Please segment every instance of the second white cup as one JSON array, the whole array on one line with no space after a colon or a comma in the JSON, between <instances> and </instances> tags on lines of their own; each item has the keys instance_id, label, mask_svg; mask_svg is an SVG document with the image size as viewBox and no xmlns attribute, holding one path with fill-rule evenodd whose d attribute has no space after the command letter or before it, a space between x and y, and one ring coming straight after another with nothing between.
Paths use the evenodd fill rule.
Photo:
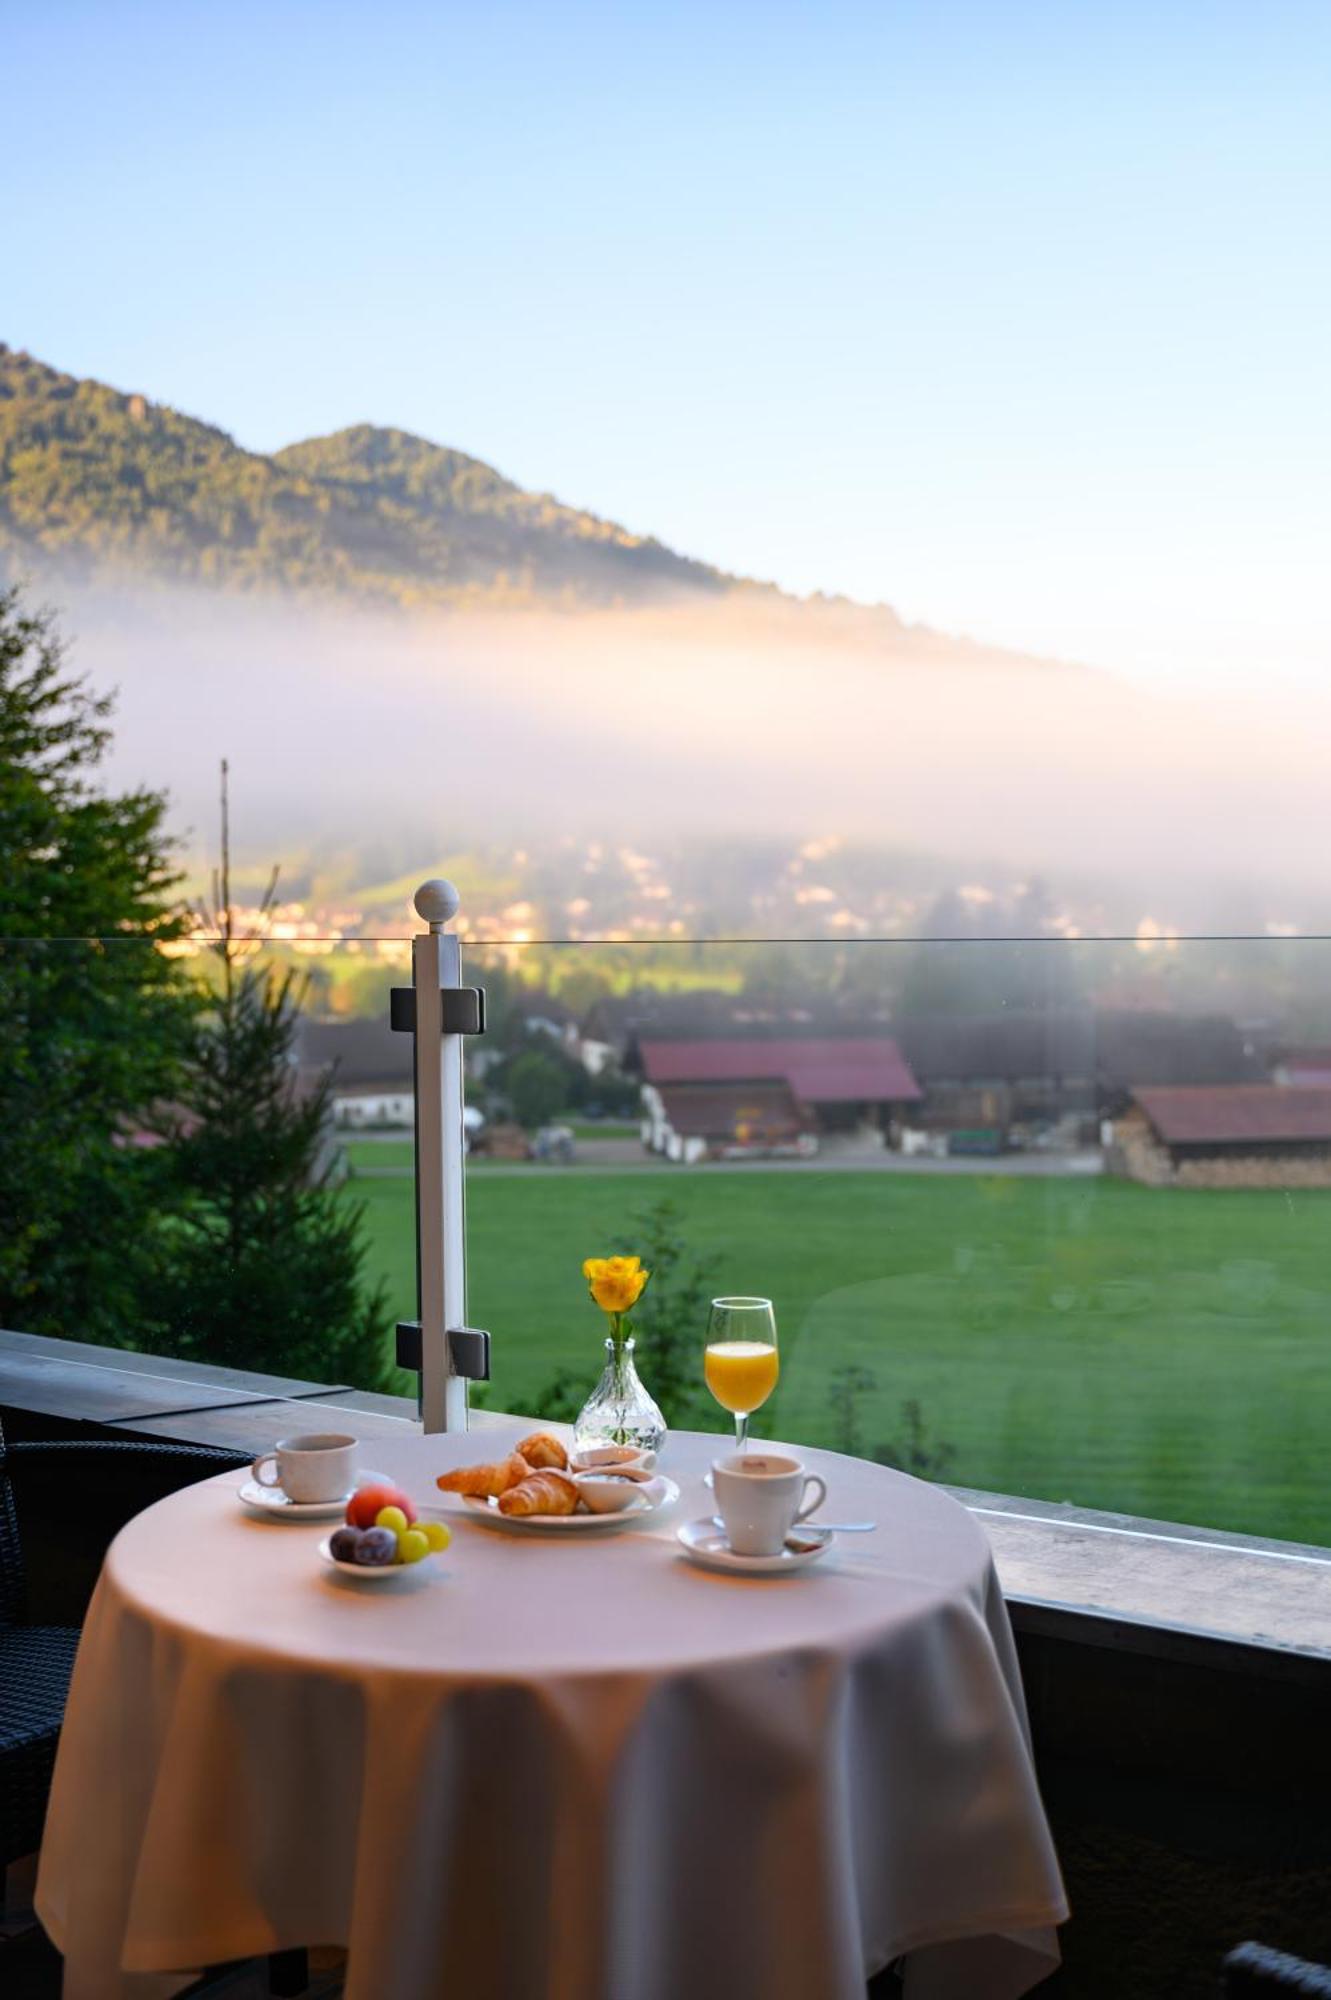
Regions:
<instances>
[{"instance_id":1,"label":"second white cup","mask_svg":"<svg viewBox=\"0 0 1331 2000\"><path fill-rule=\"evenodd\" d=\"M346 1434L303 1434L279 1441L276 1449L253 1461L252 1475L261 1486L279 1487L294 1503L328 1502L346 1497L355 1487L358 1440Z\"/></svg>"},{"instance_id":2,"label":"second white cup","mask_svg":"<svg viewBox=\"0 0 1331 2000\"><path fill-rule=\"evenodd\" d=\"M778 1554L792 1525L812 1513L826 1498L826 1485L820 1476L806 1473L801 1461L784 1455L752 1450L715 1461L712 1470L717 1507L733 1553L744 1556L772 1556ZM816 1497L808 1499L809 1488L817 1488Z\"/></svg>"}]
</instances>

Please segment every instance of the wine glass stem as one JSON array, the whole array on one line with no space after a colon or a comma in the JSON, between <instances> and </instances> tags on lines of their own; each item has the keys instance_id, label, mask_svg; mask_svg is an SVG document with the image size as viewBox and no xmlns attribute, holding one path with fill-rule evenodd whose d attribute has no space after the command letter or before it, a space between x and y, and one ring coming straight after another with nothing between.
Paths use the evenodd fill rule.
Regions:
<instances>
[{"instance_id":1,"label":"wine glass stem","mask_svg":"<svg viewBox=\"0 0 1331 2000\"><path fill-rule=\"evenodd\" d=\"M742 1451L746 1449L748 1440L749 1418L749 1413L735 1413L736 1449Z\"/></svg>"}]
</instances>

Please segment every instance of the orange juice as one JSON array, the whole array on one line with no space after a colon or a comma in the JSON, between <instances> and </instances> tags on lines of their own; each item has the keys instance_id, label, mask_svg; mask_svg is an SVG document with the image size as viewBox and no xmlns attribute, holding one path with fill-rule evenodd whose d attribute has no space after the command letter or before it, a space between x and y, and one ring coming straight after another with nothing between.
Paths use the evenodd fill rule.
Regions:
<instances>
[{"instance_id":1,"label":"orange juice","mask_svg":"<svg viewBox=\"0 0 1331 2000\"><path fill-rule=\"evenodd\" d=\"M776 1347L767 1343L748 1341L724 1341L708 1345L705 1354L705 1379L710 1392L724 1408L736 1414L747 1414L759 1408L771 1394L778 1381L779 1359Z\"/></svg>"}]
</instances>

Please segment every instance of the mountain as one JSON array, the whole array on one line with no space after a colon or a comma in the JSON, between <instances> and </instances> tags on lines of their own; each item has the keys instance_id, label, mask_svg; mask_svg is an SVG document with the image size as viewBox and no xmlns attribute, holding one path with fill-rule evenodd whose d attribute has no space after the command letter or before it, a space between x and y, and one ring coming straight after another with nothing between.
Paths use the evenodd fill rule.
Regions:
<instances>
[{"instance_id":1,"label":"mountain","mask_svg":"<svg viewBox=\"0 0 1331 2000\"><path fill-rule=\"evenodd\" d=\"M396 429L360 425L265 455L244 450L226 432L139 395L68 375L0 342L0 582L26 573L59 589L155 582L202 585L243 593L350 599L378 608L577 609L705 606L731 614L752 643L830 645L916 665L942 661L959 668L1060 666L903 622L890 607L827 597L793 598L770 584L736 577L548 496L527 492L481 460Z\"/></svg>"},{"instance_id":2,"label":"mountain","mask_svg":"<svg viewBox=\"0 0 1331 2000\"><path fill-rule=\"evenodd\" d=\"M267 455L246 451L223 431L140 396L63 374L24 353L0 345L0 564L101 582L129 574L238 588L342 593L395 605L628 605L681 595L712 598L738 587L734 578L549 497L526 492L481 461L398 430L361 425Z\"/></svg>"}]
</instances>

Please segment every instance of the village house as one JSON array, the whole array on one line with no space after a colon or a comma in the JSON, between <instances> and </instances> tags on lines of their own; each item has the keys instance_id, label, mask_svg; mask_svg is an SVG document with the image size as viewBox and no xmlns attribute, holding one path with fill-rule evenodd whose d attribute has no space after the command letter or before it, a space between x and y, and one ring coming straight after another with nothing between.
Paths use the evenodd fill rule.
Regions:
<instances>
[{"instance_id":1,"label":"village house","mask_svg":"<svg viewBox=\"0 0 1331 2000\"><path fill-rule=\"evenodd\" d=\"M1106 1162L1108 1169L1152 1186L1239 1188L1331 1187L1331 1087L1298 1087L1269 1083L1211 1087L1202 1086L1149 1088L1136 1091L1126 1112L1115 1121Z\"/></svg>"},{"instance_id":2,"label":"village house","mask_svg":"<svg viewBox=\"0 0 1331 2000\"><path fill-rule=\"evenodd\" d=\"M1298 1087L1319 1086L1331 1088L1331 1045L1322 1044L1310 1045L1305 1044L1280 1048L1274 1055L1272 1070L1274 1081L1280 1084Z\"/></svg>"},{"instance_id":3,"label":"village house","mask_svg":"<svg viewBox=\"0 0 1331 2000\"><path fill-rule=\"evenodd\" d=\"M870 1036L888 1033L886 1001L880 1009L865 1006L862 999L847 1003L823 993L737 992L722 988L693 988L681 993L644 988L595 1000L582 1020L582 1049L608 1050L610 1059L629 1069L635 1064L637 1047L644 1041Z\"/></svg>"},{"instance_id":4,"label":"village house","mask_svg":"<svg viewBox=\"0 0 1331 2000\"><path fill-rule=\"evenodd\" d=\"M1228 1016L1177 1014L1162 1010L1104 1008L980 1016L923 1016L898 1018L892 1029L925 1096L918 1122L931 1133L1019 1146L1062 1135L1070 1143L1095 1143L1102 1125L1125 1112L1137 1087L1163 1085L1226 1085L1264 1081L1267 1074L1237 1026Z\"/></svg>"},{"instance_id":5,"label":"village house","mask_svg":"<svg viewBox=\"0 0 1331 2000\"><path fill-rule=\"evenodd\" d=\"M414 1126L414 1104L412 1088L410 1083L395 1090L372 1085L334 1089L331 1100L334 1125L341 1130L374 1129L394 1129L411 1130Z\"/></svg>"},{"instance_id":6,"label":"village house","mask_svg":"<svg viewBox=\"0 0 1331 2000\"><path fill-rule=\"evenodd\" d=\"M1225 1086L1269 1081L1268 1071L1252 1038L1230 1016L1219 1013L1186 1013L1144 1008L1099 1008L1094 1015L1097 1108L1101 1118L1112 1119L1125 1112L1136 1089L1148 1087L1191 1085Z\"/></svg>"},{"instance_id":7,"label":"village house","mask_svg":"<svg viewBox=\"0 0 1331 2000\"><path fill-rule=\"evenodd\" d=\"M334 1125L340 1130L375 1129L411 1129L414 1122L411 1037L393 1033L386 1019L375 1018L340 1021L320 1021L304 1018L299 1025L299 1055L302 1067L332 1076L331 1108Z\"/></svg>"},{"instance_id":8,"label":"village house","mask_svg":"<svg viewBox=\"0 0 1331 2000\"><path fill-rule=\"evenodd\" d=\"M923 1100L916 1122L930 1132L952 1139L1007 1145L1069 1117L1093 1131L1096 1100L1094 1024L1089 1013L1041 1013L1033 1011L991 1016L918 1016L898 1019L893 1026L905 1057L922 1090Z\"/></svg>"},{"instance_id":9,"label":"village house","mask_svg":"<svg viewBox=\"0 0 1331 2000\"><path fill-rule=\"evenodd\" d=\"M736 1037L707 1040L647 1040L637 1045L632 1057L643 1079L643 1139L648 1148L680 1161L769 1153L807 1156L817 1150L818 1134L868 1129L879 1133L884 1144L895 1143L901 1119L920 1098L920 1090L895 1041L886 1036L786 1038Z\"/></svg>"}]
</instances>

